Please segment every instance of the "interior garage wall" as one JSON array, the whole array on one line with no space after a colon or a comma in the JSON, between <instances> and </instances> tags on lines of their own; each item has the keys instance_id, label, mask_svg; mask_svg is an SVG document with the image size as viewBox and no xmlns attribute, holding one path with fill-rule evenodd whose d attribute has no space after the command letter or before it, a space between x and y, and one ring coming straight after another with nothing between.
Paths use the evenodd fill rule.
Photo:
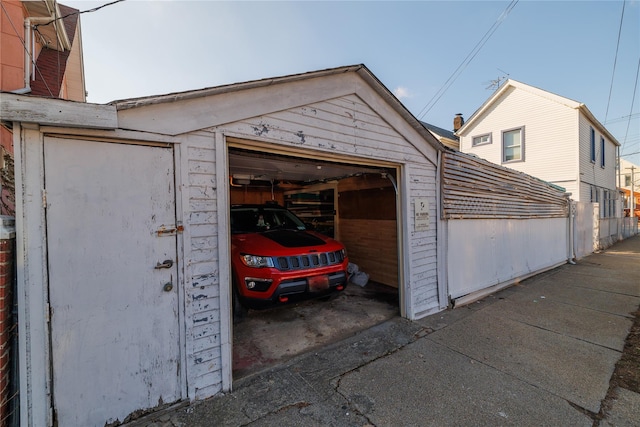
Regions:
<instances>
[{"instance_id":1,"label":"interior garage wall","mask_svg":"<svg viewBox=\"0 0 640 427\"><path fill-rule=\"evenodd\" d=\"M393 287L398 287L398 248L396 212L396 194L390 180L378 176L367 176L344 179L340 181L338 185L339 201L338 206L338 212L340 227L340 235L338 239L346 246L350 262L358 265L359 270L369 274L370 280Z\"/></svg>"},{"instance_id":2,"label":"interior garage wall","mask_svg":"<svg viewBox=\"0 0 640 427\"><path fill-rule=\"evenodd\" d=\"M276 201L279 205L284 206L284 194L282 190L274 191L272 193L271 189L259 188L252 188L248 186L241 187L232 187L230 190L230 204L262 204L272 200Z\"/></svg>"}]
</instances>

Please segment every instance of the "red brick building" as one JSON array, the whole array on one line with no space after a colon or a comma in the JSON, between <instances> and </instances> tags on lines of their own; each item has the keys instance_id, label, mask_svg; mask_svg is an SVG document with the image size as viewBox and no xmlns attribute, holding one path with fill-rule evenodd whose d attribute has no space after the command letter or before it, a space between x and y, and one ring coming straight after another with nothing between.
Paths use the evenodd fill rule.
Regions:
<instances>
[{"instance_id":1,"label":"red brick building","mask_svg":"<svg viewBox=\"0 0 640 427\"><path fill-rule=\"evenodd\" d=\"M0 6L0 91L86 102L79 14L78 10L59 4L52 0L27 1L11 0L2 0ZM0 128L0 183L1 187L0 214L14 215L13 150L11 124L3 122Z\"/></svg>"}]
</instances>

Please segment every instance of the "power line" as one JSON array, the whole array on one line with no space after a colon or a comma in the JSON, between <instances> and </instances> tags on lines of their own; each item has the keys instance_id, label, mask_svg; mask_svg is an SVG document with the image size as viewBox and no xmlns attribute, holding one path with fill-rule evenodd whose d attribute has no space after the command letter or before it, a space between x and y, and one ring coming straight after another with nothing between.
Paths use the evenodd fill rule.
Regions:
<instances>
[{"instance_id":1,"label":"power line","mask_svg":"<svg viewBox=\"0 0 640 427\"><path fill-rule=\"evenodd\" d=\"M640 113L635 113L633 114L624 116L614 119L609 120L604 122L605 125L619 122L634 118L640 116Z\"/></svg>"},{"instance_id":2,"label":"power line","mask_svg":"<svg viewBox=\"0 0 640 427\"><path fill-rule=\"evenodd\" d=\"M634 105L636 95L636 91L638 86L638 80L640 73L640 58L639 56L634 88L631 105L630 110L630 116L632 112ZM622 148L621 151L623 151L628 135L631 120L630 118L627 122L627 126L625 134L625 138L622 144Z\"/></svg>"},{"instance_id":3,"label":"power line","mask_svg":"<svg viewBox=\"0 0 640 427\"><path fill-rule=\"evenodd\" d=\"M614 61L612 74L609 94L606 111L605 116L605 122L606 122L608 115L614 80L616 66L620 41L623 22L625 7L626 1L622 1L622 10L617 41L616 50Z\"/></svg>"},{"instance_id":4,"label":"power line","mask_svg":"<svg viewBox=\"0 0 640 427\"><path fill-rule=\"evenodd\" d=\"M515 6L519 0L512 0L511 2L471 51L453 73L431 99L422 109L418 114L418 118L421 119L430 111L462 72L475 57L483 46L506 18L509 13Z\"/></svg>"},{"instance_id":5,"label":"power line","mask_svg":"<svg viewBox=\"0 0 640 427\"><path fill-rule=\"evenodd\" d=\"M72 12L66 15L52 19L52 20L45 23L44 24L34 25L34 28L41 26L46 26L51 24L59 20L61 20L74 15L81 15L79 14L94 12L108 6L114 5L115 4L126 0L116 0L94 8L82 11L78 11Z\"/></svg>"}]
</instances>

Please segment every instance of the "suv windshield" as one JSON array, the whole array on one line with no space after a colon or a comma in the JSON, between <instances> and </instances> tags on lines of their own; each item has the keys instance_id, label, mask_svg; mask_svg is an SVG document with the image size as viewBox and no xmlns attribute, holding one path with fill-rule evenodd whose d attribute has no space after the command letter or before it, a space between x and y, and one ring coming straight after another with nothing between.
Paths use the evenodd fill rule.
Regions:
<instances>
[{"instance_id":1,"label":"suv windshield","mask_svg":"<svg viewBox=\"0 0 640 427\"><path fill-rule=\"evenodd\" d=\"M292 213L287 210L282 208L260 207L231 207L231 229L232 233L246 233L259 232L276 229L281 229L304 230L305 226L301 220Z\"/></svg>"}]
</instances>

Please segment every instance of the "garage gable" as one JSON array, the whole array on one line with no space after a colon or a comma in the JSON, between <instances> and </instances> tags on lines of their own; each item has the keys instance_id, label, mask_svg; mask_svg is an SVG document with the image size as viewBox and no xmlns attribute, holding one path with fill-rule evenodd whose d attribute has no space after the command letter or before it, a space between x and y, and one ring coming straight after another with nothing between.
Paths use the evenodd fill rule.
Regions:
<instances>
[{"instance_id":1,"label":"garage gable","mask_svg":"<svg viewBox=\"0 0 640 427\"><path fill-rule=\"evenodd\" d=\"M182 93L114 102L118 111L118 124L121 129L176 135L197 131L272 113L302 107L327 100L356 95L410 143L415 145L435 165L436 150L442 150L442 145L424 127L364 65L357 65L272 79L268 79Z\"/></svg>"}]
</instances>

